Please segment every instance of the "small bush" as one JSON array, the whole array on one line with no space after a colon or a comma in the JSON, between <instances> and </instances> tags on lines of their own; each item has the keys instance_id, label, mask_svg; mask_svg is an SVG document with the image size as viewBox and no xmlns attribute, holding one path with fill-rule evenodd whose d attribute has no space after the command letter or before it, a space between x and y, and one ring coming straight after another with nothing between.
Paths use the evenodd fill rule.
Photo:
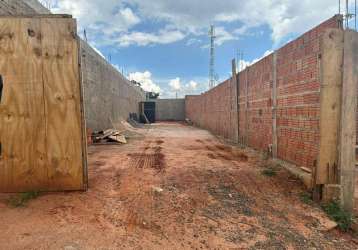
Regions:
<instances>
[{"instance_id":1,"label":"small bush","mask_svg":"<svg viewBox=\"0 0 358 250\"><path fill-rule=\"evenodd\" d=\"M337 201L334 201L323 205L323 208L329 217L337 223L340 229L346 232L350 229L353 223L353 215L345 211L344 210Z\"/></svg>"},{"instance_id":2,"label":"small bush","mask_svg":"<svg viewBox=\"0 0 358 250\"><path fill-rule=\"evenodd\" d=\"M312 195L312 194L305 192L304 192L300 194L300 198L302 202L306 204L311 205L313 204Z\"/></svg>"},{"instance_id":3,"label":"small bush","mask_svg":"<svg viewBox=\"0 0 358 250\"><path fill-rule=\"evenodd\" d=\"M30 200L35 199L40 195L40 193L36 191L31 191L33 192L20 193L22 194L15 195L11 197L10 198L8 201L9 205L13 207L22 207L26 205Z\"/></svg>"},{"instance_id":4,"label":"small bush","mask_svg":"<svg viewBox=\"0 0 358 250\"><path fill-rule=\"evenodd\" d=\"M269 168L262 170L262 171L261 173L266 176L271 177L276 176L277 174L277 170L273 168Z\"/></svg>"}]
</instances>

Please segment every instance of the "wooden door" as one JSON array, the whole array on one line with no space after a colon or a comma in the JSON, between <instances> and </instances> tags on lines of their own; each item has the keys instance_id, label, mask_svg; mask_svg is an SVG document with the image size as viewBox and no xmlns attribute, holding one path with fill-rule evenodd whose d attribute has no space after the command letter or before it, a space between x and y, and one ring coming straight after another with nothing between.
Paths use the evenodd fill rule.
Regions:
<instances>
[{"instance_id":1,"label":"wooden door","mask_svg":"<svg viewBox=\"0 0 358 250\"><path fill-rule=\"evenodd\" d=\"M86 189L87 185L86 153L82 101L82 96L79 71L78 44L76 33L76 23L74 19L51 16L37 17L0 17L0 74L3 81L3 87L0 105L0 192L80 190Z\"/></svg>"}]
</instances>

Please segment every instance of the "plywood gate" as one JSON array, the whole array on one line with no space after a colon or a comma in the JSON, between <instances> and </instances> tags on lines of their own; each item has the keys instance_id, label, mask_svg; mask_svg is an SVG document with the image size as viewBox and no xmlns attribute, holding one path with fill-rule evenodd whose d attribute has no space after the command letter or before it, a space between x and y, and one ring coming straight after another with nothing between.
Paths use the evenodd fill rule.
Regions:
<instances>
[{"instance_id":1,"label":"plywood gate","mask_svg":"<svg viewBox=\"0 0 358 250\"><path fill-rule=\"evenodd\" d=\"M12 17L0 17L0 74L3 81L3 86L0 108L0 192L49 191L72 190L83 190L87 188L86 146L84 133L85 129L83 112L79 65L79 45L76 28L76 21L69 16L50 15L46 16Z\"/></svg>"}]
</instances>

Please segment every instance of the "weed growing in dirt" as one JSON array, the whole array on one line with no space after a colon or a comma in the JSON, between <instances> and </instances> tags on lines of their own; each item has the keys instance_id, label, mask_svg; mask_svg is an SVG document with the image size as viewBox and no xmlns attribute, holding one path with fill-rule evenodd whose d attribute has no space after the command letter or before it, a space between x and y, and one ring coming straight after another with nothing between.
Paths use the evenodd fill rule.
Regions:
<instances>
[{"instance_id":1,"label":"weed growing in dirt","mask_svg":"<svg viewBox=\"0 0 358 250\"><path fill-rule=\"evenodd\" d=\"M300 198L302 202L308 205L313 205L312 194L310 193L304 192L300 194Z\"/></svg>"},{"instance_id":2,"label":"weed growing in dirt","mask_svg":"<svg viewBox=\"0 0 358 250\"><path fill-rule=\"evenodd\" d=\"M263 170L262 169L261 173L266 176L271 177L276 176L277 174L277 170L273 168L268 168Z\"/></svg>"},{"instance_id":3,"label":"weed growing in dirt","mask_svg":"<svg viewBox=\"0 0 358 250\"><path fill-rule=\"evenodd\" d=\"M332 220L336 221L340 229L346 232L350 229L353 223L353 215L347 212L341 207L337 201L333 201L331 202L323 205L323 209Z\"/></svg>"},{"instance_id":4,"label":"weed growing in dirt","mask_svg":"<svg viewBox=\"0 0 358 250\"><path fill-rule=\"evenodd\" d=\"M30 200L35 199L40 195L40 192L34 191L30 192L23 193L16 195L12 196L9 198L8 203L11 207L22 207L26 205Z\"/></svg>"}]
</instances>

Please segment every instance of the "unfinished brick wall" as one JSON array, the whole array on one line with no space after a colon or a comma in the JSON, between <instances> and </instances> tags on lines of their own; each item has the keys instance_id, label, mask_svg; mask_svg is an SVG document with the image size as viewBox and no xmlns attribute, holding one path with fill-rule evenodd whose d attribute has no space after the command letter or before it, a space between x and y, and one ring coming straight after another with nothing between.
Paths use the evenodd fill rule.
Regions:
<instances>
[{"instance_id":1,"label":"unfinished brick wall","mask_svg":"<svg viewBox=\"0 0 358 250\"><path fill-rule=\"evenodd\" d=\"M231 140L236 140L237 129L236 101L236 84L230 79L229 79L207 92L199 96L186 96L186 117L190 119L196 125L209 130L215 134Z\"/></svg>"},{"instance_id":2,"label":"unfinished brick wall","mask_svg":"<svg viewBox=\"0 0 358 250\"><path fill-rule=\"evenodd\" d=\"M318 155L320 103L320 38L328 28L341 28L341 17L337 15L304 34L275 52L247 68L238 74L238 88L239 92L238 101L238 142L261 151L277 148L277 157L300 166L313 167ZM227 80L212 90L199 96L188 96L186 105L187 117L199 126L210 130L214 133L232 139L227 131L233 131L235 126L229 114L232 107L227 105L232 105L232 100L226 90L231 80Z\"/></svg>"},{"instance_id":3,"label":"unfinished brick wall","mask_svg":"<svg viewBox=\"0 0 358 250\"><path fill-rule=\"evenodd\" d=\"M277 51L277 121L278 157L294 163L300 166L313 167L318 153L319 132L320 96L320 67L319 63L320 51L320 38L327 28L340 28L340 20L337 15L317 27L309 31L297 39Z\"/></svg>"},{"instance_id":4,"label":"unfinished brick wall","mask_svg":"<svg viewBox=\"0 0 358 250\"><path fill-rule=\"evenodd\" d=\"M269 55L260 61L248 68L247 68L239 74L239 104L240 130L239 135L242 142L253 148L261 150L267 150L270 144L272 144L272 98L273 66L273 55Z\"/></svg>"}]
</instances>

